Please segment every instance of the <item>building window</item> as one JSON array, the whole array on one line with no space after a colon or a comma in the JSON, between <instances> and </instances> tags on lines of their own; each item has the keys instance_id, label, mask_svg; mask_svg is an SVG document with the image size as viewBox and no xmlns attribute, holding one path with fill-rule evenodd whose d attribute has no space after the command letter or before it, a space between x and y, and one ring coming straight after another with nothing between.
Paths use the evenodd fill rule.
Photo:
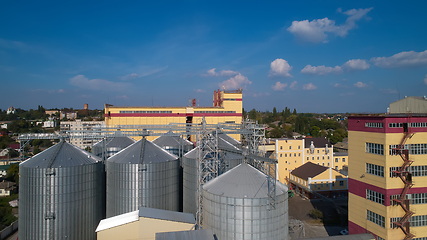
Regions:
<instances>
[{"instance_id":1,"label":"building window","mask_svg":"<svg viewBox=\"0 0 427 240\"><path fill-rule=\"evenodd\" d=\"M427 237L421 237L419 238L412 238L412 240L427 240Z\"/></svg>"},{"instance_id":2,"label":"building window","mask_svg":"<svg viewBox=\"0 0 427 240\"><path fill-rule=\"evenodd\" d=\"M328 158L327 156L328 160L330 159L329 155Z\"/></svg>"},{"instance_id":3,"label":"building window","mask_svg":"<svg viewBox=\"0 0 427 240\"><path fill-rule=\"evenodd\" d=\"M343 157L342 162L345 162L345 158L344 159Z\"/></svg>"},{"instance_id":4,"label":"building window","mask_svg":"<svg viewBox=\"0 0 427 240\"><path fill-rule=\"evenodd\" d=\"M302 155L299 153L298 156L299 157Z\"/></svg>"},{"instance_id":5,"label":"building window","mask_svg":"<svg viewBox=\"0 0 427 240\"><path fill-rule=\"evenodd\" d=\"M406 194L406 198L404 199L408 199L410 204L427 204L427 193L419 193L415 194ZM398 205L398 202L392 200L395 199L399 199L400 197L400 195L391 195L390 198L390 204L393 205Z\"/></svg>"},{"instance_id":6,"label":"building window","mask_svg":"<svg viewBox=\"0 0 427 240\"><path fill-rule=\"evenodd\" d=\"M285 157L287 157L287 154L285 154Z\"/></svg>"},{"instance_id":7,"label":"building window","mask_svg":"<svg viewBox=\"0 0 427 240\"><path fill-rule=\"evenodd\" d=\"M409 154L416 155L420 155L427 154L427 144L405 144L403 148L403 149L408 150L409 150ZM398 155L398 153L397 149L399 145L389 145L389 154L392 155Z\"/></svg>"},{"instance_id":8,"label":"building window","mask_svg":"<svg viewBox=\"0 0 427 240\"><path fill-rule=\"evenodd\" d=\"M330 165L329 161L327 164L328 168Z\"/></svg>"},{"instance_id":9,"label":"building window","mask_svg":"<svg viewBox=\"0 0 427 240\"><path fill-rule=\"evenodd\" d=\"M319 157L317 157L317 160L319 160Z\"/></svg>"},{"instance_id":10,"label":"building window","mask_svg":"<svg viewBox=\"0 0 427 240\"><path fill-rule=\"evenodd\" d=\"M368 220L384 228L385 228L385 219L384 217L369 210L367 210L367 220Z\"/></svg>"},{"instance_id":11,"label":"building window","mask_svg":"<svg viewBox=\"0 0 427 240\"><path fill-rule=\"evenodd\" d=\"M335 185L335 182L332 182L332 187L336 186Z\"/></svg>"},{"instance_id":12,"label":"building window","mask_svg":"<svg viewBox=\"0 0 427 240\"><path fill-rule=\"evenodd\" d=\"M321 182L321 188L323 188L323 182Z\"/></svg>"},{"instance_id":13,"label":"building window","mask_svg":"<svg viewBox=\"0 0 427 240\"><path fill-rule=\"evenodd\" d=\"M307 157L307 160L309 160L309 157Z\"/></svg>"},{"instance_id":14,"label":"building window","mask_svg":"<svg viewBox=\"0 0 427 240\"><path fill-rule=\"evenodd\" d=\"M284 149L282 148L284 147L280 146L280 150Z\"/></svg>"},{"instance_id":15,"label":"building window","mask_svg":"<svg viewBox=\"0 0 427 240\"><path fill-rule=\"evenodd\" d=\"M365 122L365 127L376 128L383 128L383 123L377 123L367 122L366 124Z\"/></svg>"},{"instance_id":16,"label":"building window","mask_svg":"<svg viewBox=\"0 0 427 240\"><path fill-rule=\"evenodd\" d=\"M402 123L389 123L389 127L392 128L398 128L401 127L399 128L403 127L403 124Z\"/></svg>"},{"instance_id":17,"label":"building window","mask_svg":"<svg viewBox=\"0 0 427 240\"><path fill-rule=\"evenodd\" d=\"M373 175L377 176L384 177L384 167L382 166L372 164L368 163L366 163L366 172Z\"/></svg>"},{"instance_id":18,"label":"building window","mask_svg":"<svg viewBox=\"0 0 427 240\"><path fill-rule=\"evenodd\" d=\"M284 169L287 170L287 168ZM298 181L299 181L299 180L298 179Z\"/></svg>"},{"instance_id":19,"label":"building window","mask_svg":"<svg viewBox=\"0 0 427 240\"><path fill-rule=\"evenodd\" d=\"M412 177L418 177L427 176L427 165L422 165L420 166L413 166L407 167L407 171L412 174ZM393 171L397 171L401 168L399 167L390 167L390 177L398 177L398 174Z\"/></svg>"},{"instance_id":20,"label":"building window","mask_svg":"<svg viewBox=\"0 0 427 240\"><path fill-rule=\"evenodd\" d=\"M326 159L324 158L326 157L322 156L322 160Z\"/></svg>"},{"instance_id":21,"label":"building window","mask_svg":"<svg viewBox=\"0 0 427 240\"><path fill-rule=\"evenodd\" d=\"M338 158L335 158L335 162L338 162Z\"/></svg>"},{"instance_id":22,"label":"building window","mask_svg":"<svg viewBox=\"0 0 427 240\"><path fill-rule=\"evenodd\" d=\"M427 123L425 122L418 122L416 123L409 123L408 126L414 128L427 127Z\"/></svg>"},{"instance_id":23,"label":"building window","mask_svg":"<svg viewBox=\"0 0 427 240\"><path fill-rule=\"evenodd\" d=\"M366 189L366 199L370 200L377 203L384 205L384 194L379 193L371 190L370 189Z\"/></svg>"},{"instance_id":24,"label":"building window","mask_svg":"<svg viewBox=\"0 0 427 240\"><path fill-rule=\"evenodd\" d=\"M314 183L314 188L317 188L317 183Z\"/></svg>"},{"instance_id":25,"label":"building window","mask_svg":"<svg viewBox=\"0 0 427 240\"><path fill-rule=\"evenodd\" d=\"M338 166L335 166L335 169L338 170Z\"/></svg>"},{"instance_id":26,"label":"building window","mask_svg":"<svg viewBox=\"0 0 427 240\"><path fill-rule=\"evenodd\" d=\"M280 157L282 157L282 154L280 154Z\"/></svg>"},{"instance_id":27,"label":"building window","mask_svg":"<svg viewBox=\"0 0 427 240\"><path fill-rule=\"evenodd\" d=\"M371 153L380 155L384 155L384 146L382 144L370 143L367 142L366 145L366 151L367 153Z\"/></svg>"},{"instance_id":28,"label":"building window","mask_svg":"<svg viewBox=\"0 0 427 240\"><path fill-rule=\"evenodd\" d=\"M292 149L292 146L289 146L289 149Z\"/></svg>"},{"instance_id":29,"label":"building window","mask_svg":"<svg viewBox=\"0 0 427 240\"><path fill-rule=\"evenodd\" d=\"M297 163L297 161L294 162Z\"/></svg>"},{"instance_id":30,"label":"building window","mask_svg":"<svg viewBox=\"0 0 427 240\"><path fill-rule=\"evenodd\" d=\"M298 149L300 149L300 146L298 146Z\"/></svg>"},{"instance_id":31,"label":"building window","mask_svg":"<svg viewBox=\"0 0 427 240\"><path fill-rule=\"evenodd\" d=\"M309 150L307 150L307 155L309 152Z\"/></svg>"},{"instance_id":32,"label":"building window","mask_svg":"<svg viewBox=\"0 0 427 240\"><path fill-rule=\"evenodd\" d=\"M339 181L339 186L344 186L344 181Z\"/></svg>"},{"instance_id":33,"label":"building window","mask_svg":"<svg viewBox=\"0 0 427 240\"><path fill-rule=\"evenodd\" d=\"M325 166L325 163L322 163L323 166Z\"/></svg>"},{"instance_id":34,"label":"building window","mask_svg":"<svg viewBox=\"0 0 427 240\"><path fill-rule=\"evenodd\" d=\"M314 160L314 157L312 157L312 160Z\"/></svg>"},{"instance_id":35,"label":"building window","mask_svg":"<svg viewBox=\"0 0 427 240\"><path fill-rule=\"evenodd\" d=\"M317 153L319 153L319 150L317 150Z\"/></svg>"},{"instance_id":36,"label":"building window","mask_svg":"<svg viewBox=\"0 0 427 240\"><path fill-rule=\"evenodd\" d=\"M294 153L294 157L296 157L296 153Z\"/></svg>"},{"instance_id":37,"label":"building window","mask_svg":"<svg viewBox=\"0 0 427 240\"><path fill-rule=\"evenodd\" d=\"M327 187L329 187L329 183L327 181L326 186Z\"/></svg>"},{"instance_id":38,"label":"building window","mask_svg":"<svg viewBox=\"0 0 427 240\"><path fill-rule=\"evenodd\" d=\"M412 227L427 226L427 215L420 215L416 216L412 216L409 221L410 222L410 226ZM401 217L393 217L395 218L390 218L390 226L391 228L395 228L399 227L393 222L399 222L401 219Z\"/></svg>"}]
</instances>

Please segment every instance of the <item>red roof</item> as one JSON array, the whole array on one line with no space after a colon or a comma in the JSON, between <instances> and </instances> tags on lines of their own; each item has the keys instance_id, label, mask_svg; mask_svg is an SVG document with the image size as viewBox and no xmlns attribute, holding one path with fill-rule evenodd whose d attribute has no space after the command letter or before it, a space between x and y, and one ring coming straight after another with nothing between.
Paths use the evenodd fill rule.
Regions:
<instances>
[{"instance_id":1,"label":"red roof","mask_svg":"<svg viewBox=\"0 0 427 240\"><path fill-rule=\"evenodd\" d=\"M20 144L9 144L9 147L15 150L19 150L20 148Z\"/></svg>"}]
</instances>

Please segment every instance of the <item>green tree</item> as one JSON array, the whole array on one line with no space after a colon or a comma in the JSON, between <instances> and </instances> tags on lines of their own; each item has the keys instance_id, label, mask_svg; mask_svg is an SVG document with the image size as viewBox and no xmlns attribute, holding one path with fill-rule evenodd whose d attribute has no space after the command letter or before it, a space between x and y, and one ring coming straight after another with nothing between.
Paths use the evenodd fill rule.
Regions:
<instances>
[{"instance_id":1,"label":"green tree","mask_svg":"<svg viewBox=\"0 0 427 240\"><path fill-rule=\"evenodd\" d=\"M255 109L252 109L249 113L249 119L256 120L257 118L257 113Z\"/></svg>"},{"instance_id":2,"label":"green tree","mask_svg":"<svg viewBox=\"0 0 427 240\"><path fill-rule=\"evenodd\" d=\"M15 182L18 186L19 184L19 164L17 163L13 164L12 163L6 171L6 180Z\"/></svg>"}]
</instances>

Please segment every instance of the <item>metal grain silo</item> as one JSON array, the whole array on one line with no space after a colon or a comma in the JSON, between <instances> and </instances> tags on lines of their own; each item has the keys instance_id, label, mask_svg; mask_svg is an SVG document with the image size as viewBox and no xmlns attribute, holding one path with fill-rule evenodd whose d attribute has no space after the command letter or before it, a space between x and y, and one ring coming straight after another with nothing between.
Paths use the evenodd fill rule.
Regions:
<instances>
[{"instance_id":1,"label":"metal grain silo","mask_svg":"<svg viewBox=\"0 0 427 240\"><path fill-rule=\"evenodd\" d=\"M105 174L104 165L99 158L68 143L62 141L20 164L19 215L19 239L23 240L28 239L48 240L57 239L96 239L95 230L100 221L105 215Z\"/></svg>"},{"instance_id":2,"label":"metal grain silo","mask_svg":"<svg viewBox=\"0 0 427 240\"><path fill-rule=\"evenodd\" d=\"M198 165L197 157L198 153L198 148L195 148L183 156L182 160L183 170L183 212L187 213L191 213L195 215L197 210L197 193L198 185L197 183ZM229 170L243 162L243 156L238 154L227 152L223 152L222 155L224 157L225 167L224 172ZM220 139L218 145L221 147L229 148L233 149L234 147L228 143Z\"/></svg>"},{"instance_id":3,"label":"metal grain silo","mask_svg":"<svg viewBox=\"0 0 427 240\"><path fill-rule=\"evenodd\" d=\"M179 136L165 135L163 135L153 140L152 142L156 144L171 153L180 157L185 154L192 149L193 149L193 143Z\"/></svg>"},{"instance_id":4,"label":"metal grain silo","mask_svg":"<svg viewBox=\"0 0 427 240\"><path fill-rule=\"evenodd\" d=\"M252 240L257 239L289 239L288 232L288 202L287 187L279 182L276 183L276 190L275 209L269 210L268 183L266 175L248 164L243 163L205 184L202 191L203 201L203 228L212 230L219 240L248 239Z\"/></svg>"},{"instance_id":5,"label":"metal grain silo","mask_svg":"<svg viewBox=\"0 0 427 240\"><path fill-rule=\"evenodd\" d=\"M109 137L98 142L92 146L92 153L97 156L105 160L107 159L118 152L127 147L135 142L133 139L126 136L124 136L119 133L118 133L113 136L114 137ZM103 158L103 154L105 154L104 158Z\"/></svg>"},{"instance_id":6,"label":"metal grain silo","mask_svg":"<svg viewBox=\"0 0 427 240\"><path fill-rule=\"evenodd\" d=\"M175 211L179 211L179 162L178 157L170 153L149 141L145 139L141 139L133 144L114 155L106 160L107 184L107 217L110 217L129 212L138 210L140 206L168 210Z\"/></svg>"}]
</instances>

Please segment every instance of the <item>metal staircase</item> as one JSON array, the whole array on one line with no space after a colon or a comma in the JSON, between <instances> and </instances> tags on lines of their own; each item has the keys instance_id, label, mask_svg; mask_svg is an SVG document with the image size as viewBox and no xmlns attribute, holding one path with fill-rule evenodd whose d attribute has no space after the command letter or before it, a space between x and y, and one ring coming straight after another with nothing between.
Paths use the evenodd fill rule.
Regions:
<instances>
[{"instance_id":1,"label":"metal staircase","mask_svg":"<svg viewBox=\"0 0 427 240\"><path fill-rule=\"evenodd\" d=\"M409 149L405 149L405 144L408 139L412 138L413 134L408 131L408 123L404 123L404 135L400 143L397 147L392 149L393 155L398 155L402 158L403 162L402 166L398 170L394 171L392 176L399 177L404 184L404 186L400 195L397 199L392 200L397 203L401 206L405 213L405 215L398 221L392 223L401 229L405 235L404 240L409 240L416 236L410 232L410 219L414 212L410 210L410 206L409 199L407 199L407 194L408 192L414 184L412 182L412 174L408 171L408 167L412 164L413 161L409 160Z\"/></svg>"}]
</instances>

